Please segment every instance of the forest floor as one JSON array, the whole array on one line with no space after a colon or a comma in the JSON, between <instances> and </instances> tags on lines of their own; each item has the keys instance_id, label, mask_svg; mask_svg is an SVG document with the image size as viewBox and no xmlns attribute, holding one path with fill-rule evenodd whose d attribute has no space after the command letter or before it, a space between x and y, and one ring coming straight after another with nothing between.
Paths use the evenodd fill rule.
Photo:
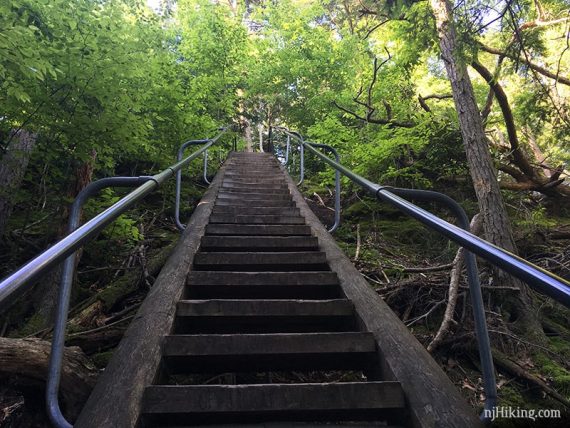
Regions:
<instances>
[{"instance_id":1,"label":"forest floor","mask_svg":"<svg viewBox=\"0 0 570 428\"><path fill-rule=\"evenodd\" d=\"M372 286L385 300L426 348L440 327L446 307L451 268L457 248L396 211L354 194L343 211L341 228L334 234L337 241ZM68 322L67 346L80 348L87 357L84 369L85 394L106 364L177 240L178 233L165 209L168 205L161 197L138 209L138 239L130 239L128 234L111 234L89 244L84 251L78 274L77 287ZM570 328L570 311L546 298L534 293L535 306L540 313L546 341L537 344L512 330L502 316L500 307L486 308L497 373L497 385L500 405L523 409L560 409L561 419L535 420L502 419L493 426L506 427L542 426L545 422L552 428L567 426L570 421ZM42 349L43 355L32 367L19 367L0 373L0 427L49 427L44 408L44 381L47 364L47 352L43 350L51 338L51 329L39 327L30 312L30 303L23 303L0 320L0 338L24 338L23 349ZM484 398L476 341L472 327L468 290L462 275L460 275L458 301L449 330L432 354L473 407L481 410ZM542 217L526 218L522 216L516 219L517 242L522 256L566 278L570 277L570 219L551 222ZM41 225L11 233L12 240L1 243L0 252L15 251L14 242L24 237L18 255L0 262L4 267L16 257L24 258L35 251L33 244ZM330 197L305 191L309 204L325 225L333 222ZM496 292L487 265L480 263L484 300L491 303ZM186 200L198 201L200 189L184 195ZM67 404L72 414L77 404L72 396ZM192 213L190 208L180 214L185 220ZM117 249L113 252L105 251L111 244ZM0 362L9 358L0 351Z\"/></svg>"}]
</instances>

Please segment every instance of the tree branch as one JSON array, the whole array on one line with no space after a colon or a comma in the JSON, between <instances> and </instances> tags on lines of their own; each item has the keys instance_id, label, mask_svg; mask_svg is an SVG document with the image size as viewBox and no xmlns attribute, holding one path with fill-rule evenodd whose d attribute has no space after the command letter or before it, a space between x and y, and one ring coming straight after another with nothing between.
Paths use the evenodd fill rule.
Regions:
<instances>
[{"instance_id":1,"label":"tree branch","mask_svg":"<svg viewBox=\"0 0 570 428\"><path fill-rule=\"evenodd\" d=\"M523 63L533 70L560 83L570 86L570 79L553 72L545 68L531 62L525 58L519 55L512 54L508 52L485 45L480 42L479 46L482 50L488 53L505 57Z\"/></svg>"},{"instance_id":2,"label":"tree branch","mask_svg":"<svg viewBox=\"0 0 570 428\"><path fill-rule=\"evenodd\" d=\"M537 179L545 177L539 177L540 173L531 165L522 149L521 149L513 116L507 96L502 87L493 77L489 70L476 60L474 60L471 65L484 79L489 85L493 91L504 117L505 124L512 152L513 162L519 167L523 173L531 179Z\"/></svg>"}]
</instances>

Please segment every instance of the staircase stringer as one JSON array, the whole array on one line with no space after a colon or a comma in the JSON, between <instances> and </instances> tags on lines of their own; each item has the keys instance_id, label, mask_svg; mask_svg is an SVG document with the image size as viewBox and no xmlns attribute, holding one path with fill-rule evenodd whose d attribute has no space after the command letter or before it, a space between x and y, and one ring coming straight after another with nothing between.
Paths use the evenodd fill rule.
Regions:
<instances>
[{"instance_id":1,"label":"staircase stringer","mask_svg":"<svg viewBox=\"0 0 570 428\"><path fill-rule=\"evenodd\" d=\"M152 383L158 373L162 356L162 343L165 336L171 333L176 310L176 304L182 295L187 278L213 208L214 203L226 169L225 164L219 170L208 189L196 207L180 239L124 335L105 370L102 374L74 426L78 428L118 427L125 428L137 426L142 404L141 400L145 388Z\"/></svg>"},{"instance_id":2,"label":"staircase stringer","mask_svg":"<svg viewBox=\"0 0 570 428\"><path fill-rule=\"evenodd\" d=\"M306 203L304 198L284 167L281 166L294 201L319 242L320 249L325 252L331 270L337 273L343 293L353 302L360 322L365 326L364 330L372 332L378 345L383 379L400 381L406 397L412 427L429 427L440 426L460 428L482 426L475 412L467 403L455 386L432 357L398 317L371 287L336 243L333 238Z\"/></svg>"}]
</instances>

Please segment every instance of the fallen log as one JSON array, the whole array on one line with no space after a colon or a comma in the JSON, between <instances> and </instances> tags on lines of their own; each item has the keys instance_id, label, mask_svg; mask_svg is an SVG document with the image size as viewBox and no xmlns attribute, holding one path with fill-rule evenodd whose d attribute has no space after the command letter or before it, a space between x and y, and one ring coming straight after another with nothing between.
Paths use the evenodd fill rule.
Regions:
<instances>
[{"instance_id":1,"label":"fallen log","mask_svg":"<svg viewBox=\"0 0 570 428\"><path fill-rule=\"evenodd\" d=\"M22 339L0 338L0 376L8 375L16 379L16 383L25 385L35 381L45 385L47 377L49 356L51 346L50 342L34 338ZM81 350L77 347L66 347L64 353L60 390L62 401L66 416L72 420L76 418L95 384L99 372Z\"/></svg>"}]
</instances>

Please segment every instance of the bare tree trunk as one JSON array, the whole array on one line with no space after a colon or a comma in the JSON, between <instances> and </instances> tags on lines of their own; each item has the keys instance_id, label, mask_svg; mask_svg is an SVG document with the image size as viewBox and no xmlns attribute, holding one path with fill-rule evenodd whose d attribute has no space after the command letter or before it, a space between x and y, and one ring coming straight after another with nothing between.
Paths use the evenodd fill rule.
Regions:
<instances>
[{"instance_id":1,"label":"bare tree trunk","mask_svg":"<svg viewBox=\"0 0 570 428\"><path fill-rule=\"evenodd\" d=\"M262 154L264 152L263 145L263 124L261 123L259 124L258 125L259 144L259 150Z\"/></svg>"},{"instance_id":2,"label":"bare tree trunk","mask_svg":"<svg viewBox=\"0 0 570 428\"><path fill-rule=\"evenodd\" d=\"M435 17L442 55L450 82L466 153L468 163L483 222L483 226L486 238L494 244L514 253L517 251L510 224L503 201L484 130L484 127L475 98L473 88L467 72L467 67L461 56L453 21L451 5L448 0L429 0ZM540 336L540 325L536 315L530 307L531 301L526 285L502 271L495 270L495 284L520 288L519 296L502 303L509 314L509 321L517 321L523 330L528 334Z\"/></svg>"},{"instance_id":3,"label":"bare tree trunk","mask_svg":"<svg viewBox=\"0 0 570 428\"><path fill-rule=\"evenodd\" d=\"M244 130L244 137L246 144L246 151L249 152L253 152L253 141L251 124L249 120L245 118L243 118Z\"/></svg>"},{"instance_id":4,"label":"bare tree trunk","mask_svg":"<svg viewBox=\"0 0 570 428\"><path fill-rule=\"evenodd\" d=\"M11 214L13 206L13 195L20 187L33 149L37 139L37 134L22 129L17 131L13 131L9 137L11 141L8 145L5 153L0 162L0 237L3 236L7 222Z\"/></svg>"},{"instance_id":5,"label":"bare tree trunk","mask_svg":"<svg viewBox=\"0 0 570 428\"><path fill-rule=\"evenodd\" d=\"M61 280L62 265L61 264L49 272L37 286L33 298L35 308L37 309L35 322L42 328L46 327L52 324L55 316L55 311L57 303L60 280ZM90 160L79 165L75 172L75 176L68 192L68 196L73 199L88 185L92 182L93 165L96 155L94 150ZM58 233L58 238L62 238L67 235L68 214L68 210L66 209L62 218ZM79 257L75 260L78 264Z\"/></svg>"}]
</instances>

